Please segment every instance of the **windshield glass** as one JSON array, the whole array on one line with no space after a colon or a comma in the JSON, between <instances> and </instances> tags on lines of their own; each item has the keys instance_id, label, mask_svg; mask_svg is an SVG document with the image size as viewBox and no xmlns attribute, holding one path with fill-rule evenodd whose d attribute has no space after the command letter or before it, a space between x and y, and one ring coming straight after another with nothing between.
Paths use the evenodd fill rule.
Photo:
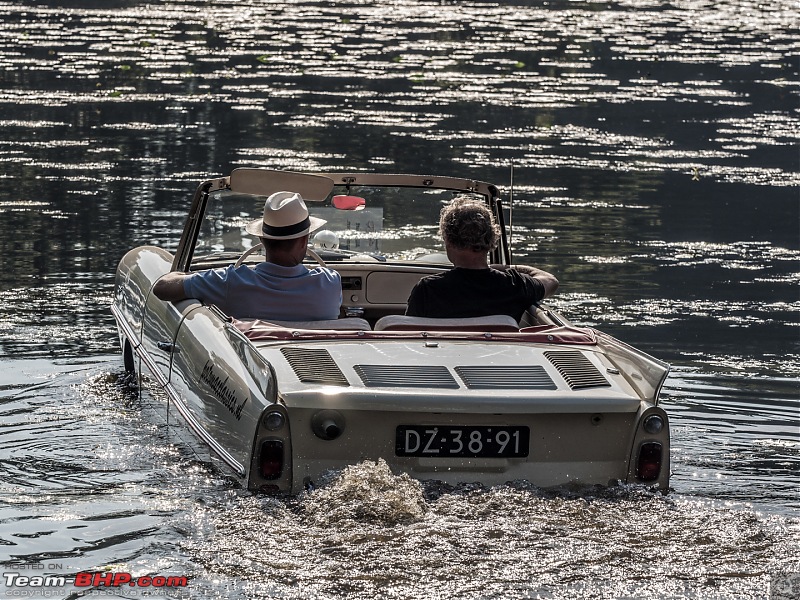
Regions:
<instances>
[{"instance_id":1,"label":"windshield glass","mask_svg":"<svg viewBox=\"0 0 800 600\"><path fill-rule=\"evenodd\" d=\"M438 231L438 221L441 208L457 195L471 197L483 202L485 198L479 194L455 193L449 190L394 187L380 187L353 186L337 188L322 202L306 201L310 214L327 221L323 227L312 234L308 244L327 260L357 261L362 260L416 260L422 257L443 252L443 246ZM194 253L193 263L236 256L258 243L258 239L246 233L245 228L248 222L262 217L265 197L222 190L211 194ZM254 255L253 261L264 260Z\"/></svg>"}]
</instances>

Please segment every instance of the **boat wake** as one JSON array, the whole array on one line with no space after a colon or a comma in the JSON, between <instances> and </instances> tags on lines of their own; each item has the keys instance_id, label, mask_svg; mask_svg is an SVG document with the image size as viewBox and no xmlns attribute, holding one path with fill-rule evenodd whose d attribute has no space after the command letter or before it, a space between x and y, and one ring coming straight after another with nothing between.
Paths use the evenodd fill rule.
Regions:
<instances>
[{"instance_id":1,"label":"boat wake","mask_svg":"<svg viewBox=\"0 0 800 600\"><path fill-rule=\"evenodd\" d=\"M392 597L391 589L404 598L495 597L590 597L602 580L605 597L762 597L767 589L800 570L798 520L757 514L746 506L631 487L542 490L521 482L492 487L465 484L454 487L393 474L384 462L362 462L331 476L322 486L291 499L262 498L245 492L228 497L223 507L205 506L194 515L198 534L187 536L183 549L204 572L200 579L208 584L233 578L245 583L250 597Z\"/></svg>"}]
</instances>

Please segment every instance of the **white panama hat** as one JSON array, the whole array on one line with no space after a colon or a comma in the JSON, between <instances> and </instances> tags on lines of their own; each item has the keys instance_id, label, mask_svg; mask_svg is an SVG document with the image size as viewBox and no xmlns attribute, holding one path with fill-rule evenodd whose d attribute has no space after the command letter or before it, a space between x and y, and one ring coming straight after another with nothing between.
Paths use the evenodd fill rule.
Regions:
<instances>
[{"instance_id":1,"label":"white panama hat","mask_svg":"<svg viewBox=\"0 0 800 600\"><path fill-rule=\"evenodd\" d=\"M266 198L264 209L263 218L250 222L246 227L246 231L252 235L269 239L293 239L301 237L318 229L324 225L326 221L309 215L307 207L300 193L281 191L273 194Z\"/></svg>"}]
</instances>

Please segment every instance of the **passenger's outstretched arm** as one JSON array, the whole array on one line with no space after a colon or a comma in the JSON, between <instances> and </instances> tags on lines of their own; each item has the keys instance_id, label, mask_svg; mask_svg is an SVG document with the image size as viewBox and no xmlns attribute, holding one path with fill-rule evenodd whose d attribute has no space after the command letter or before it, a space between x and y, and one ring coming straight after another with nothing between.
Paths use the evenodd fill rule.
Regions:
<instances>
[{"instance_id":1,"label":"passenger's outstretched arm","mask_svg":"<svg viewBox=\"0 0 800 600\"><path fill-rule=\"evenodd\" d=\"M554 294L559 287L559 283L556 277L550 273L532 266L524 265L510 265L493 264L489 267L501 270L512 268L524 274L532 277L538 280L543 284L545 291L544 298L548 297Z\"/></svg>"}]
</instances>

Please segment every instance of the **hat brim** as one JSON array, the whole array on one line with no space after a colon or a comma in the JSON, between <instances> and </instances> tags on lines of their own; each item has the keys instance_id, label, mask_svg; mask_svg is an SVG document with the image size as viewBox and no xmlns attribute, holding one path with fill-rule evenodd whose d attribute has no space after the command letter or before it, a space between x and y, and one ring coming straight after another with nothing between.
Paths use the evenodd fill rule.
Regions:
<instances>
[{"instance_id":1,"label":"hat brim","mask_svg":"<svg viewBox=\"0 0 800 600\"><path fill-rule=\"evenodd\" d=\"M327 221L313 216L309 216L309 227L289 235L279 236L269 234L264 231L264 224L262 219L258 219L248 223L245 229L247 233L262 238L269 239L284 240L295 239L314 232L327 223Z\"/></svg>"}]
</instances>

